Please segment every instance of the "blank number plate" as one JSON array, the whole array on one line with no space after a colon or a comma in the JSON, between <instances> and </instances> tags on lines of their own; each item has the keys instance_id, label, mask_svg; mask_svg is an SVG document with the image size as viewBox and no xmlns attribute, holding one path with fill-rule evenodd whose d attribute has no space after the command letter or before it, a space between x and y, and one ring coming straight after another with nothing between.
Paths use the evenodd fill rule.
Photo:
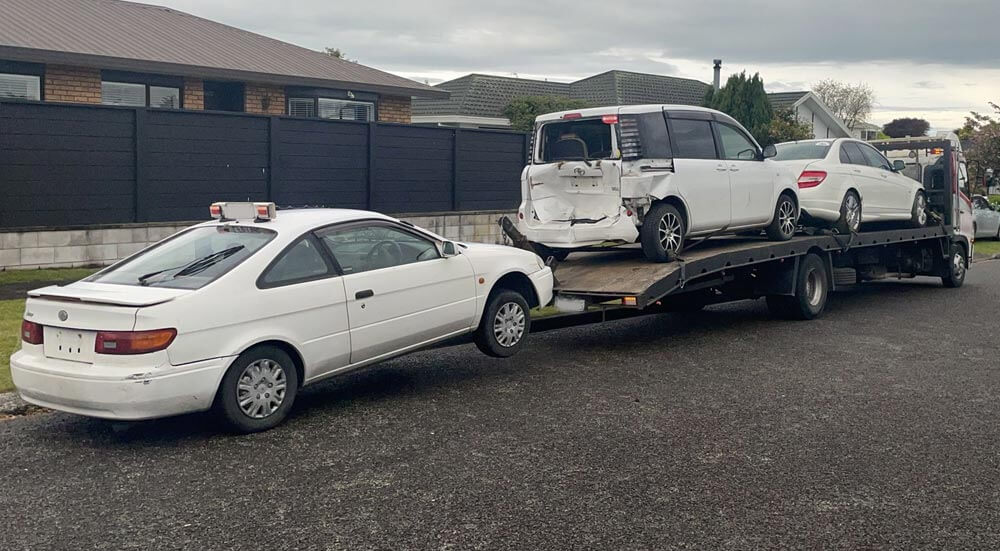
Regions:
<instances>
[{"instance_id":1,"label":"blank number plate","mask_svg":"<svg viewBox=\"0 0 1000 551\"><path fill-rule=\"evenodd\" d=\"M89 363L93 364L96 332L60 328L44 327L44 349L46 357Z\"/></svg>"}]
</instances>

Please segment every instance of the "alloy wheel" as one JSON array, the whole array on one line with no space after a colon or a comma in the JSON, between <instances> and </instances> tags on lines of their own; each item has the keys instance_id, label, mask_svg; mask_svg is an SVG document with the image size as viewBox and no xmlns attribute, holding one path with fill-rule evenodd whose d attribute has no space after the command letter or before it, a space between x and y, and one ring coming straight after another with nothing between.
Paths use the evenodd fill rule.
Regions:
<instances>
[{"instance_id":1,"label":"alloy wheel","mask_svg":"<svg viewBox=\"0 0 1000 551\"><path fill-rule=\"evenodd\" d=\"M917 194L917 221L921 226L926 225L928 218L926 206L926 197L922 194Z\"/></svg>"},{"instance_id":2,"label":"alloy wheel","mask_svg":"<svg viewBox=\"0 0 1000 551\"><path fill-rule=\"evenodd\" d=\"M249 364L242 373L239 379L237 389L237 401L241 410L249 417L256 419L263 419L275 413L284 401L287 385L284 371L279 363L268 359L260 359Z\"/></svg>"},{"instance_id":3,"label":"alloy wheel","mask_svg":"<svg viewBox=\"0 0 1000 551\"><path fill-rule=\"evenodd\" d=\"M508 348L516 345L523 337L526 324L526 316L524 311L519 304L512 302L507 302L499 308L495 317L493 327L495 338L500 345Z\"/></svg>"},{"instance_id":4,"label":"alloy wheel","mask_svg":"<svg viewBox=\"0 0 1000 551\"><path fill-rule=\"evenodd\" d=\"M658 227L658 235L661 248L665 251L678 253L682 238L682 225L678 217L671 212L667 212L660 220Z\"/></svg>"},{"instance_id":5,"label":"alloy wheel","mask_svg":"<svg viewBox=\"0 0 1000 551\"><path fill-rule=\"evenodd\" d=\"M964 277L966 269L965 263L962 253L956 252L953 256L952 270L954 279L961 281Z\"/></svg>"},{"instance_id":6,"label":"alloy wheel","mask_svg":"<svg viewBox=\"0 0 1000 551\"><path fill-rule=\"evenodd\" d=\"M791 235L794 233L796 220L795 213L795 206L790 200L784 200L779 209L779 224L781 231L784 235Z\"/></svg>"},{"instance_id":7,"label":"alloy wheel","mask_svg":"<svg viewBox=\"0 0 1000 551\"><path fill-rule=\"evenodd\" d=\"M857 197L852 193L847 195L845 202L845 221L848 228L853 232L857 232L860 226L861 216L861 204Z\"/></svg>"}]
</instances>

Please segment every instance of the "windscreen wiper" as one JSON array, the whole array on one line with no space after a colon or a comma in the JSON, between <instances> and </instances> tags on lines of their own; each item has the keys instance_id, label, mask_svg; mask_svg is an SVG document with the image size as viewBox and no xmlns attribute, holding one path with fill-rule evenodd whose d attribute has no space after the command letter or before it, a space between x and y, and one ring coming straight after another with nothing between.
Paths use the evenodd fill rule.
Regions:
<instances>
[{"instance_id":1,"label":"windscreen wiper","mask_svg":"<svg viewBox=\"0 0 1000 551\"><path fill-rule=\"evenodd\" d=\"M158 275L176 270L175 278L196 274L244 249L245 245L236 245L195 260L184 265L160 270L142 275L138 278L138 282L142 285L147 285L148 280Z\"/></svg>"}]
</instances>

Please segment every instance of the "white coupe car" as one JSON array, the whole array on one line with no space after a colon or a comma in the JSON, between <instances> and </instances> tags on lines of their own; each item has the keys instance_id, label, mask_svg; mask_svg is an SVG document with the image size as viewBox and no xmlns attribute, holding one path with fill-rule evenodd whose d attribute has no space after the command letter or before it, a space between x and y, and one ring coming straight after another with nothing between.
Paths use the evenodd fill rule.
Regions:
<instances>
[{"instance_id":1,"label":"white coupe car","mask_svg":"<svg viewBox=\"0 0 1000 551\"><path fill-rule=\"evenodd\" d=\"M456 243L390 217L371 212L331 209L275 211L273 203L217 203L211 207L215 221L196 225L83 280L64 287L48 287L29 292L22 328L22 348L10 358L13 381L22 397L30 403L87 416L125 420L146 419L215 408L235 431L250 432L272 428L286 416L301 386L421 348L450 337L470 333L481 350L496 357L509 357L520 349L530 328L529 308L547 304L552 298L553 274L536 254L510 247Z\"/></svg>"},{"instance_id":2,"label":"white coupe car","mask_svg":"<svg viewBox=\"0 0 1000 551\"><path fill-rule=\"evenodd\" d=\"M774 160L798 172L798 194L804 222L832 226L842 233L857 232L862 223L885 221L908 221L913 227L922 227L928 223L927 200L922 184L902 174L903 162L889 163L885 156L867 143L852 138L807 140L777 144Z\"/></svg>"}]
</instances>

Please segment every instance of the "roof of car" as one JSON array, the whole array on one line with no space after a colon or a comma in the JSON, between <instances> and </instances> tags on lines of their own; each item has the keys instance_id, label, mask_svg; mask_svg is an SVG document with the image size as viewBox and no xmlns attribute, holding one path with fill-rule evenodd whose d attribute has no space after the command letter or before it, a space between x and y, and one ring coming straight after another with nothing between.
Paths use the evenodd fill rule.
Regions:
<instances>
[{"instance_id":1,"label":"roof of car","mask_svg":"<svg viewBox=\"0 0 1000 551\"><path fill-rule=\"evenodd\" d=\"M572 113L578 113L583 117L594 117L607 114L628 113L637 113L654 112L663 110L694 111L723 114L721 112L711 109L697 106L674 104L645 104L643 105L626 105L597 107L581 109L568 110L540 115L536 118L538 122L561 119L565 114Z\"/></svg>"},{"instance_id":2,"label":"roof of car","mask_svg":"<svg viewBox=\"0 0 1000 551\"><path fill-rule=\"evenodd\" d=\"M227 222L220 222L215 220L204 223L204 225L235 224L250 224L256 227L275 230L280 233L303 233L311 229L327 225L358 220L373 219L396 221L396 219L377 212L348 209L327 208L279 209L275 218L266 222L255 222L243 220Z\"/></svg>"}]
</instances>

